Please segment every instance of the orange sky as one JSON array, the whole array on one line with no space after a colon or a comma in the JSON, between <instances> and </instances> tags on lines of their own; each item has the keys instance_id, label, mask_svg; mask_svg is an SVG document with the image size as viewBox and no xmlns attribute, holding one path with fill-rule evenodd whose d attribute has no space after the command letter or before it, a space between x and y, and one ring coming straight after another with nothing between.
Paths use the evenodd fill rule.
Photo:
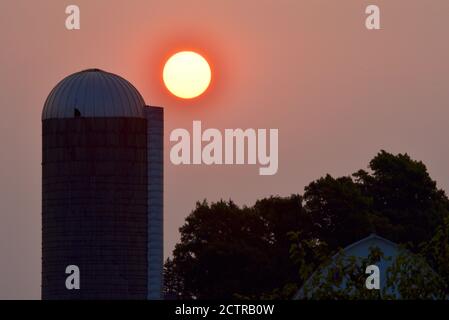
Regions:
<instances>
[{"instance_id":1,"label":"orange sky","mask_svg":"<svg viewBox=\"0 0 449 320\"><path fill-rule=\"evenodd\" d=\"M178 239L178 228L198 200L234 199L238 204L252 204L258 198L274 194L285 195L301 192L307 183L325 174L346 175L366 166L369 160L382 148L392 152L407 152L413 157L424 161L441 188L449 190L449 151L447 147L449 108L449 43L447 39L447 16L449 5L448 0L349 0L345 1L299 0L154 1L146 0L126 1L108 0L38 1L0 1L0 107L0 146L0 298L40 298L41 112L46 96L57 82L67 75L86 68L97 67L123 76L135 85L149 104L165 106L165 254L169 254ZM169 163L169 133L176 128L191 128L193 120L201 120L204 128L279 128L279 170L276 176L259 176L256 166L174 166ZM180 50L194 50L204 55L212 65L214 80L209 91L199 99L183 101L168 94L161 81L163 63L169 55ZM381 6L382 31L367 31L364 26L364 9L369 3ZM81 31L66 31L64 7L69 4L78 4L81 10Z\"/></svg>"}]
</instances>

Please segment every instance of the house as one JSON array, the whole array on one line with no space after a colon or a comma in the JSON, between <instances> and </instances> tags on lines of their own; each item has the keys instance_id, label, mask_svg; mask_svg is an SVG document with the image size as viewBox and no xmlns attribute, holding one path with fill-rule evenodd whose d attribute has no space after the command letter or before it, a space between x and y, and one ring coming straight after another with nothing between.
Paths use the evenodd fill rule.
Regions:
<instances>
[{"instance_id":1,"label":"house","mask_svg":"<svg viewBox=\"0 0 449 320\"><path fill-rule=\"evenodd\" d=\"M383 255L374 264L378 267L380 288L379 292L381 296L385 293L393 297L400 299L400 294L395 286L386 288L388 276L391 272L390 268L398 256L405 257L407 261L412 263L418 272L423 272L424 276L431 281L439 277L423 260L418 259L416 264L414 259L418 257L409 251L405 250L395 243L389 240L372 233L371 235L348 246L333 256L331 260L325 267L315 271L296 294L293 299L297 300L304 299L316 299L316 293L323 288L328 288L328 280L335 277L328 272L335 272L337 263L348 264L355 258L356 264L361 266L362 262L367 260L373 250L379 250ZM347 284L349 280L347 275L341 275L342 281L338 281L330 286L333 292L338 292L348 288ZM368 272L364 280L371 275ZM366 270L359 270L364 274ZM365 282L360 285L364 287Z\"/></svg>"}]
</instances>

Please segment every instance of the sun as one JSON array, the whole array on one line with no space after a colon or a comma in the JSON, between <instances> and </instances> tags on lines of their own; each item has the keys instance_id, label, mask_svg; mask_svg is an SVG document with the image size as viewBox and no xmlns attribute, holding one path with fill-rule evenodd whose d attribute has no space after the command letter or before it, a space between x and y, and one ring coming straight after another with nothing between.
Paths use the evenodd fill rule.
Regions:
<instances>
[{"instance_id":1,"label":"sun","mask_svg":"<svg viewBox=\"0 0 449 320\"><path fill-rule=\"evenodd\" d=\"M163 71L163 81L168 90L174 95L183 99L191 99L199 96L207 90L211 81L211 69L209 64L204 57L197 53L192 51L181 51L171 56L166 62Z\"/></svg>"}]
</instances>

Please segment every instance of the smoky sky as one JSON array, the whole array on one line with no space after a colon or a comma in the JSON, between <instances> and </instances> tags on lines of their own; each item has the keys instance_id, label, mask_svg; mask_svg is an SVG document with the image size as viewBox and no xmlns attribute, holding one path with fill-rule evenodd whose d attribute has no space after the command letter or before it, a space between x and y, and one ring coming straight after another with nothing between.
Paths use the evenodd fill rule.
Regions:
<instances>
[{"instance_id":1,"label":"smoky sky","mask_svg":"<svg viewBox=\"0 0 449 320\"><path fill-rule=\"evenodd\" d=\"M302 193L305 185L327 173L337 176L346 175L367 166L369 160L381 149L396 153L406 153L424 162L440 188L449 189L448 107L449 45L447 38L447 17L449 2L445 0L369 0L326 1L322 0L293 0L161 1L139 0L131 1L105 0L41 1L0 1L0 146L0 299L40 299L41 251L41 111L48 93L59 80L74 72L95 67L121 75L136 86L148 104L165 107L165 242L165 255L169 256L179 237L178 229L199 200L233 199L239 205L250 205L263 196ZM193 120L201 120L204 128L279 128L279 170L275 176L259 176L257 166L173 166L169 159L169 134L175 128L186 128L191 132ZM161 82L161 70L164 59L170 54L183 49L195 50L207 57L213 68L213 81L210 89L201 99L181 101L168 94ZM65 29L65 6L76 3L81 9L81 29L73 32ZM368 31L365 27L365 7L376 3L381 9L381 31Z\"/></svg>"}]
</instances>

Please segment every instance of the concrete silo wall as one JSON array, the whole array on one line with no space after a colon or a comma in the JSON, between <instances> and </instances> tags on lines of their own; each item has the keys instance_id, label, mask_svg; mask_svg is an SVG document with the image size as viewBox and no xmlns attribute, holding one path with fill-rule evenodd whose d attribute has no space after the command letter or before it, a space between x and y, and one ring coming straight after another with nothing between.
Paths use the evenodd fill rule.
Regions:
<instances>
[{"instance_id":1,"label":"concrete silo wall","mask_svg":"<svg viewBox=\"0 0 449 320\"><path fill-rule=\"evenodd\" d=\"M147 119L141 118L81 118L49 119L43 121L42 207L42 299L146 299L148 290L148 182ZM65 270L68 265L77 265L80 270L80 290L67 290L65 283L66 277Z\"/></svg>"}]
</instances>

